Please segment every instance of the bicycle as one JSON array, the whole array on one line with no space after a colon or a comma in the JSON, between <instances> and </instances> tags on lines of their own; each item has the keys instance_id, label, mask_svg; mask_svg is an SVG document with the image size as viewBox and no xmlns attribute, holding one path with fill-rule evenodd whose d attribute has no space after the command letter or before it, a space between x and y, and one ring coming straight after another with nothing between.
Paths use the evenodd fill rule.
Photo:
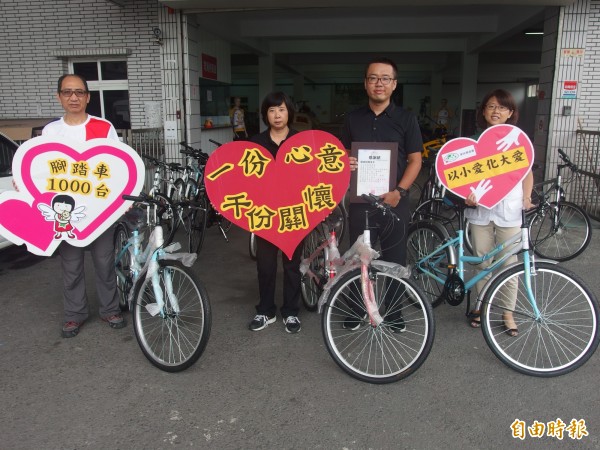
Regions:
<instances>
[{"instance_id":1,"label":"bicycle","mask_svg":"<svg viewBox=\"0 0 600 450\"><path fill-rule=\"evenodd\" d=\"M339 257L337 248L343 237L347 221L345 206L341 203L303 239L302 259L300 270L302 274L301 283L301 295L305 308L309 311L316 311L318 306L318 300L323 290L323 287L333 273L330 270L328 262L336 256L329 256L330 251L336 252ZM335 250L331 245L335 240Z\"/></svg>"},{"instance_id":2,"label":"bicycle","mask_svg":"<svg viewBox=\"0 0 600 450\"><path fill-rule=\"evenodd\" d=\"M166 232L164 239L167 245L172 242L180 225L183 228L187 238L188 250L191 253L198 253L201 245L198 241L204 234L198 232L203 223L197 224L197 217L204 213L203 203L185 198L178 200L173 200L167 195L162 193L160 187L161 179L161 170L167 168L169 165L155 158L143 155L143 157L149 161L156 167L153 182L153 186L150 190L149 195L158 202L159 205L157 214L160 224ZM182 194L182 190L177 190L178 197ZM174 186L176 186L172 179L169 183Z\"/></svg>"},{"instance_id":3,"label":"bicycle","mask_svg":"<svg viewBox=\"0 0 600 450\"><path fill-rule=\"evenodd\" d=\"M195 201L200 193L199 186L203 182L204 170L203 170L209 157L210 156L199 149L195 149L187 144L184 140L180 144L184 149L180 150L180 153L186 155L187 163L183 169L183 176L175 180L175 184L181 191L184 198Z\"/></svg>"},{"instance_id":4,"label":"bicycle","mask_svg":"<svg viewBox=\"0 0 600 450\"><path fill-rule=\"evenodd\" d=\"M378 253L372 249L370 239L369 216L366 212L364 233L343 256L339 261L332 260L331 270L335 270L335 275L325 286L319 304L322 310L322 330L327 349L337 365L349 375L362 381L379 384L398 381L414 373L425 361L433 345L435 330L433 314L430 304L424 300L419 288L409 279L403 277L410 273L404 266L377 260ZM392 220L396 220L389 206L382 203L377 197L364 195L364 198L377 207L382 214L390 214ZM335 239L329 243L335 247Z\"/></svg>"},{"instance_id":5,"label":"bicycle","mask_svg":"<svg viewBox=\"0 0 600 450\"><path fill-rule=\"evenodd\" d=\"M163 238L163 231L157 220L157 209L161 207L159 202L147 195L133 196L124 195L122 199L134 201L145 208L145 221L138 208L132 209L116 227L114 236L115 266L121 304L126 303L132 312L134 332L142 352L153 365L164 371L175 372L187 369L199 359L206 347L210 333L212 318L209 298L206 290L196 274L189 269L196 259L196 254L174 253L180 246L176 243L166 247ZM146 240L143 236L147 230L150 234Z\"/></svg>"},{"instance_id":6,"label":"bicycle","mask_svg":"<svg viewBox=\"0 0 600 450\"><path fill-rule=\"evenodd\" d=\"M532 249L538 256L562 262L570 260L581 254L587 247L591 240L592 230L590 218L582 208L571 202L565 201L565 193L563 185L570 181L565 182L561 173L563 169L570 168L573 178L579 171L562 149L558 149L559 155L563 162L557 166L557 174L555 178L534 185L534 197L533 201L539 203L536 207L528 211L529 232Z\"/></svg>"},{"instance_id":7,"label":"bicycle","mask_svg":"<svg viewBox=\"0 0 600 450\"><path fill-rule=\"evenodd\" d=\"M226 218L216 209L214 207L210 201L206 193L204 174L204 169L206 162L200 165L202 176L198 184L198 193L197 201L201 202L201 207L205 209L206 213L204 218L205 222L205 228L209 228L216 226L219 230L225 241L229 242L227 234L232 226L232 222ZM209 138L209 141L218 147L223 144Z\"/></svg>"},{"instance_id":8,"label":"bicycle","mask_svg":"<svg viewBox=\"0 0 600 450\"><path fill-rule=\"evenodd\" d=\"M547 377L562 375L572 371L584 364L596 350L600 337L598 326L598 302L593 292L573 273L557 265L552 261L536 261L529 249L528 227L523 210L523 220L520 232L481 257L464 255L464 233L458 229L457 236L451 239L444 238L444 243L432 252L426 247L417 250L420 255L413 268L411 277L423 287L422 279L428 277L443 287L438 302L445 301L455 307L467 297L467 316L472 317L470 306L470 292L474 285L489 274L494 274L479 294L476 302L475 311L481 311L480 318L485 341L492 351L504 364L521 373L534 376ZM464 262L479 263L495 257L503 250L507 250L503 256L499 257L487 268L465 281ZM444 236L445 230L435 223L430 223L423 229L432 234L436 228L438 237ZM505 313L511 313L517 326L516 330L509 328L504 321ZM524 259L506 267L501 267L509 257L521 254ZM414 246L428 241L418 236L409 237ZM515 296L517 302L512 306Z\"/></svg>"}]
</instances>

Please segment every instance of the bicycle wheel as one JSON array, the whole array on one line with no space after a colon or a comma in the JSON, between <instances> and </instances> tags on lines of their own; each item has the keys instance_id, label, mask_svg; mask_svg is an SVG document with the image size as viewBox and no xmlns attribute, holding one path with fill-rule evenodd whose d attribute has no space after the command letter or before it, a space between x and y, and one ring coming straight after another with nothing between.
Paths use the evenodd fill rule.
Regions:
<instances>
[{"instance_id":1,"label":"bicycle wheel","mask_svg":"<svg viewBox=\"0 0 600 450\"><path fill-rule=\"evenodd\" d=\"M418 206L422 193L422 188L420 184L416 181L415 181L410 188L409 193L409 201L410 209L413 210Z\"/></svg>"},{"instance_id":2,"label":"bicycle wheel","mask_svg":"<svg viewBox=\"0 0 600 450\"><path fill-rule=\"evenodd\" d=\"M530 246L538 256L558 261L567 261L574 258L583 252L590 243L592 231L590 219L583 209L573 203L567 202L553 203L546 207L542 206L529 223Z\"/></svg>"},{"instance_id":3,"label":"bicycle wheel","mask_svg":"<svg viewBox=\"0 0 600 450\"><path fill-rule=\"evenodd\" d=\"M256 236L254 233L250 233L249 238L249 253L252 260L256 260L257 258L257 251Z\"/></svg>"},{"instance_id":4,"label":"bicycle wheel","mask_svg":"<svg viewBox=\"0 0 600 450\"><path fill-rule=\"evenodd\" d=\"M456 210L455 206L441 198L434 198L421 203L415 210L412 215L412 220L427 220L439 223L447 229L449 235L455 236L458 229L460 229L459 219L459 215Z\"/></svg>"},{"instance_id":5,"label":"bicycle wheel","mask_svg":"<svg viewBox=\"0 0 600 450\"><path fill-rule=\"evenodd\" d=\"M198 188L196 181L192 179L188 179L187 182L186 187L184 191L185 197L186 199L191 201L195 200L198 196L199 191Z\"/></svg>"},{"instance_id":6,"label":"bicycle wheel","mask_svg":"<svg viewBox=\"0 0 600 450\"><path fill-rule=\"evenodd\" d=\"M184 179L179 178L175 180L173 191L172 189L171 199L173 203L181 202L185 197L185 184L183 180Z\"/></svg>"},{"instance_id":7,"label":"bicycle wheel","mask_svg":"<svg viewBox=\"0 0 600 450\"><path fill-rule=\"evenodd\" d=\"M154 195L154 199L158 201L157 214L158 225L162 227L164 231L164 245L167 245L171 243L175 234L176 226L175 227L176 215L173 207L173 203L163 194L158 193Z\"/></svg>"},{"instance_id":8,"label":"bicycle wheel","mask_svg":"<svg viewBox=\"0 0 600 450\"><path fill-rule=\"evenodd\" d=\"M120 222L116 227L113 240L115 256L115 266L117 274L117 287L119 299L119 306L122 311L128 311L129 309L128 301L127 301L129 292L132 286L132 278L130 272L132 261L132 254L127 250L122 251L127 245L129 237L129 233L126 226Z\"/></svg>"},{"instance_id":9,"label":"bicycle wheel","mask_svg":"<svg viewBox=\"0 0 600 450\"><path fill-rule=\"evenodd\" d=\"M159 285L155 287L151 277L143 278L136 284L135 303L133 307L133 319L135 335L142 351L148 360L159 369L169 372L178 372L186 369L197 361L206 347L210 333L212 316L207 292L195 274L178 262L160 260L158 272ZM155 295L156 289L162 293L165 305L157 314L151 314L157 302ZM172 296L169 292L168 286L172 286Z\"/></svg>"},{"instance_id":10,"label":"bicycle wheel","mask_svg":"<svg viewBox=\"0 0 600 450\"><path fill-rule=\"evenodd\" d=\"M348 217L346 209L343 203L338 203L334 209L326 220L328 220L330 224L334 224L336 233L336 237L338 242L342 242L347 226Z\"/></svg>"},{"instance_id":11,"label":"bicycle wheel","mask_svg":"<svg viewBox=\"0 0 600 450\"><path fill-rule=\"evenodd\" d=\"M485 340L496 356L504 363L518 372L529 375L547 377L562 375L572 371L584 364L591 357L598 345L600 336L598 328L598 303L596 297L575 274L556 265L547 263L537 263L535 269L536 273L531 278L531 286L537 307L541 315L538 320L527 297L523 265L512 267L496 278L485 294L481 321ZM516 294L516 301L513 316L518 328L518 335L514 337L506 334L502 314L507 311L508 303Z\"/></svg>"},{"instance_id":12,"label":"bicycle wheel","mask_svg":"<svg viewBox=\"0 0 600 450\"><path fill-rule=\"evenodd\" d=\"M416 268L416 262L431 254L438 248L448 239L448 235L445 229L435 223L427 221L417 221L410 224L407 236L407 265L412 266L411 279L417 283L421 290L426 300L435 308L445 301L444 288L444 283L450 274L450 270L447 265L452 261L451 253L452 249L448 248L433 256L425 263L423 270ZM435 275L441 279L441 282L428 275L425 271Z\"/></svg>"},{"instance_id":13,"label":"bicycle wheel","mask_svg":"<svg viewBox=\"0 0 600 450\"><path fill-rule=\"evenodd\" d=\"M345 273L333 288L330 298L322 314L322 329L327 349L338 366L351 376L362 381L379 384L398 381L414 373L426 359L432 347L435 331L432 308L429 303L423 300L419 290L412 281L371 269L374 295L384 321L379 326L371 327L361 293L361 273L359 268ZM403 332L393 332L400 313L405 325ZM344 323L349 319L358 323L354 330L344 328Z\"/></svg>"},{"instance_id":14,"label":"bicycle wheel","mask_svg":"<svg viewBox=\"0 0 600 450\"><path fill-rule=\"evenodd\" d=\"M205 235L207 218L207 201L206 197L201 197L196 201L193 204L190 208L190 212L187 218L188 219L189 235L189 241L188 239L190 253L195 253L199 254L203 244Z\"/></svg>"},{"instance_id":15,"label":"bicycle wheel","mask_svg":"<svg viewBox=\"0 0 600 450\"><path fill-rule=\"evenodd\" d=\"M301 277L301 295L304 306L308 311L316 311L318 307L318 301L322 293L324 284L328 281L328 275L325 269L325 250L321 249L314 257L309 265L309 271ZM328 240L329 236L324 223L320 223L303 239L302 260L309 258L323 242Z\"/></svg>"},{"instance_id":16,"label":"bicycle wheel","mask_svg":"<svg viewBox=\"0 0 600 450\"><path fill-rule=\"evenodd\" d=\"M218 221L220 228L224 231L222 232L228 233L230 230L232 226L232 222L223 216L219 213L217 213L218 215Z\"/></svg>"}]
</instances>

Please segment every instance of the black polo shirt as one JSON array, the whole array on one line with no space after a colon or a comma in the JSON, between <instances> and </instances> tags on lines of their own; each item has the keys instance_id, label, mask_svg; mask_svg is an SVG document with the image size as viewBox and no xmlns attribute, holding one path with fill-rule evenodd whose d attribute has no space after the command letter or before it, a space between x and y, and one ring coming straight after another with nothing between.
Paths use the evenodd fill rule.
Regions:
<instances>
[{"instance_id":1,"label":"black polo shirt","mask_svg":"<svg viewBox=\"0 0 600 450\"><path fill-rule=\"evenodd\" d=\"M271 154L275 158L279 148L288 138L298 133L298 131L290 128L288 134L284 140L278 145L271 139L270 134L270 130L268 129L260 133L253 136L250 141L260 145L267 149Z\"/></svg>"},{"instance_id":2,"label":"black polo shirt","mask_svg":"<svg viewBox=\"0 0 600 450\"><path fill-rule=\"evenodd\" d=\"M398 142L397 184L401 179L407 165L407 154L421 152L423 143L419 125L416 116L391 102L389 106L377 117L368 105L360 108L346 115L344 126L341 135L341 141L348 150L353 142Z\"/></svg>"}]
</instances>

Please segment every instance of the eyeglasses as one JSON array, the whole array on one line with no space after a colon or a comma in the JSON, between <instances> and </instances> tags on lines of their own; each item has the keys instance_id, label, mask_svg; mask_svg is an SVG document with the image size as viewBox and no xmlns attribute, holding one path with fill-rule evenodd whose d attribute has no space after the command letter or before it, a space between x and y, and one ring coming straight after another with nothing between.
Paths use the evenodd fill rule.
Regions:
<instances>
[{"instance_id":1,"label":"eyeglasses","mask_svg":"<svg viewBox=\"0 0 600 450\"><path fill-rule=\"evenodd\" d=\"M74 94L79 98L81 98L87 95L88 91L81 89L74 89L76 90L70 89L65 89L60 91L60 95L65 98L69 98Z\"/></svg>"},{"instance_id":2,"label":"eyeglasses","mask_svg":"<svg viewBox=\"0 0 600 450\"><path fill-rule=\"evenodd\" d=\"M390 84L395 79L388 76L379 77L372 75L365 78L367 79L368 84L376 84L380 81L382 84L386 86Z\"/></svg>"},{"instance_id":3,"label":"eyeglasses","mask_svg":"<svg viewBox=\"0 0 600 450\"><path fill-rule=\"evenodd\" d=\"M509 108L505 106L501 105L497 105L489 104L491 105L486 105L485 107L488 111L492 111L497 110L500 112L505 112L509 111Z\"/></svg>"}]
</instances>

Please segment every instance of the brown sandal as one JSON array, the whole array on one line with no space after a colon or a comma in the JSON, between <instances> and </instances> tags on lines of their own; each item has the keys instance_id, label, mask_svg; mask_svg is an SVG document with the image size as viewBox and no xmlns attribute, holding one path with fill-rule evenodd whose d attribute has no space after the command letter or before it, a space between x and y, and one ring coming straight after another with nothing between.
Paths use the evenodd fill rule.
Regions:
<instances>
[{"instance_id":1,"label":"brown sandal","mask_svg":"<svg viewBox=\"0 0 600 450\"><path fill-rule=\"evenodd\" d=\"M512 312L511 314L503 313L504 328L506 333L511 337L515 337L519 334L517 326L512 315Z\"/></svg>"},{"instance_id":2,"label":"brown sandal","mask_svg":"<svg viewBox=\"0 0 600 450\"><path fill-rule=\"evenodd\" d=\"M480 315L480 310L472 310L468 315L468 316L470 320L470 326L474 328L478 328L481 326Z\"/></svg>"}]
</instances>

